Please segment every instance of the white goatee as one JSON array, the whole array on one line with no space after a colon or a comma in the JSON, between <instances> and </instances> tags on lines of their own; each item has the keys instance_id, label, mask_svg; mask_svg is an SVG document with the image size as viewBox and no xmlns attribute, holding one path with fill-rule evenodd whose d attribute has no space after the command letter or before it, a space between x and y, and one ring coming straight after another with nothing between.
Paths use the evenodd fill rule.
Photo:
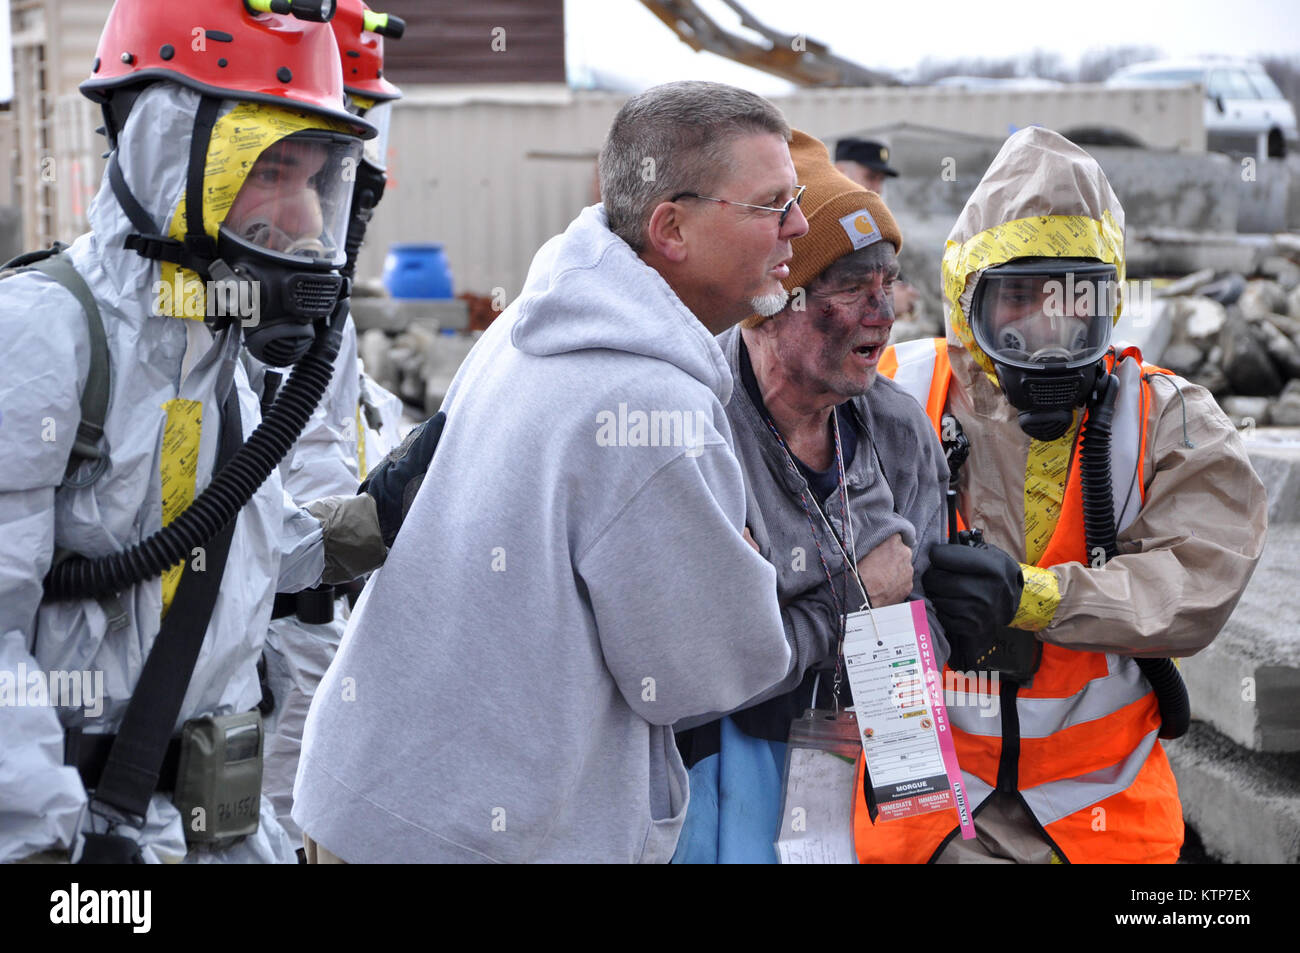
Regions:
<instances>
[{"instance_id":1,"label":"white goatee","mask_svg":"<svg viewBox=\"0 0 1300 953\"><path fill-rule=\"evenodd\" d=\"M751 299L751 303L754 313L762 317L770 317L779 313L785 306L789 296L787 292L783 290L778 293L757 296Z\"/></svg>"}]
</instances>

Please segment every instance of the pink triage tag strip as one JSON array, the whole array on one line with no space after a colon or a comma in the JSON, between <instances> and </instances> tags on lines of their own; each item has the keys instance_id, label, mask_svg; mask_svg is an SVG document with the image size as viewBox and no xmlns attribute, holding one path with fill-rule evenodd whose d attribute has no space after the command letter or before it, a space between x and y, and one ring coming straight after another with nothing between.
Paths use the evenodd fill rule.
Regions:
<instances>
[{"instance_id":1,"label":"pink triage tag strip","mask_svg":"<svg viewBox=\"0 0 1300 953\"><path fill-rule=\"evenodd\" d=\"M966 788L957 760L950 721L943 701L942 682L923 601L850 614L844 651L862 745L879 811L877 820L884 821L949 809L956 810L963 839L976 837Z\"/></svg>"}]
</instances>

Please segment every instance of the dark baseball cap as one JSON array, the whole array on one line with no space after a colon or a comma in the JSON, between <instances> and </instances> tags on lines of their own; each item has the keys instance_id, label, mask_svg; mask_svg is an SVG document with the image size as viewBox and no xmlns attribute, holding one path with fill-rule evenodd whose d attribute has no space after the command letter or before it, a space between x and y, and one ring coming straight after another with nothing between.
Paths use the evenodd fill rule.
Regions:
<instances>
[{"instance_id":1,"label":"dark baseball cap","mask_svg":"<svg viewBox=\"0 0 1300 953\"><path fill-rule=\"evenodd\" d=\"M900 174L888 165L889 153L888 147L882 143L870 140L848 138L837 141L835 151L835 161L852 160L887 176L896 177Z\"/></svg>"}]
</instances>

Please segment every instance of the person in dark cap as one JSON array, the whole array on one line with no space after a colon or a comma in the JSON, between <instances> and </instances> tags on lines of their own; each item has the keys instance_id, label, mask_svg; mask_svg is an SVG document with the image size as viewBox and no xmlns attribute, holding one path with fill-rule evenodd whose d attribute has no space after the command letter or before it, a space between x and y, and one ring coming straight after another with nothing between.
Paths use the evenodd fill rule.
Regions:
<instances>
[{"instance_id":1,"label":"person in dark cap","mask_svg":"<svg viewBox=\"0 0 1300 953\"><path fill-rule=\"evenodd\" d=\"M886 178L899 176L899 172L888 164L890 150L887 145L873 140L845 138L836 143L834 165L837 171L864 188L882 195ZM901 278L894 283L894 307L896 318L910 318L919 293L912 285Z\"/></svg>"},{"instance_id":2,"label":"person in dark cap","mask_svg":"<svg viewBox=\"0 0 1300 953\"><path fill-rule=\"evenodd\" d=\"M886 145L877 141L853 138L846 138L838 141L835 150L835 166L838 171L865 188L882 195L886 178L899 176L898 171L889 166L890 150Z\"/></svg>"}]
</instances>

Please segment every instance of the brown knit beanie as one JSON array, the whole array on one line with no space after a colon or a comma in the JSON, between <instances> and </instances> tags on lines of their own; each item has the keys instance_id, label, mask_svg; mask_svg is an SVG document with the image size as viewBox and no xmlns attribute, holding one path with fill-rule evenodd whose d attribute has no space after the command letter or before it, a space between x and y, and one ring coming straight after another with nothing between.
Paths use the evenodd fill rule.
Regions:
<instances>
[{"instance_id":1,"label":"brown knit beanie","mask_svg":"<svg viewBox=\"0 0 1300 953\"><path fill-rule=\"evenodd\" d=\"M856 184L834 168L827 149L822 142L799 130L793 130L790 152L794 163L798 182L807 187L801 202L801 208L809 223L807 234L792 241L793 256L789 275L782 284L792 294L795 288L804 287L838 259L858 249L882 240L892 243L896 253L901 249L902 239L897 223L879 195ZM756 327L767 319L753 314L742 323L746 327Z\"/></svg>"}]
</instances>

